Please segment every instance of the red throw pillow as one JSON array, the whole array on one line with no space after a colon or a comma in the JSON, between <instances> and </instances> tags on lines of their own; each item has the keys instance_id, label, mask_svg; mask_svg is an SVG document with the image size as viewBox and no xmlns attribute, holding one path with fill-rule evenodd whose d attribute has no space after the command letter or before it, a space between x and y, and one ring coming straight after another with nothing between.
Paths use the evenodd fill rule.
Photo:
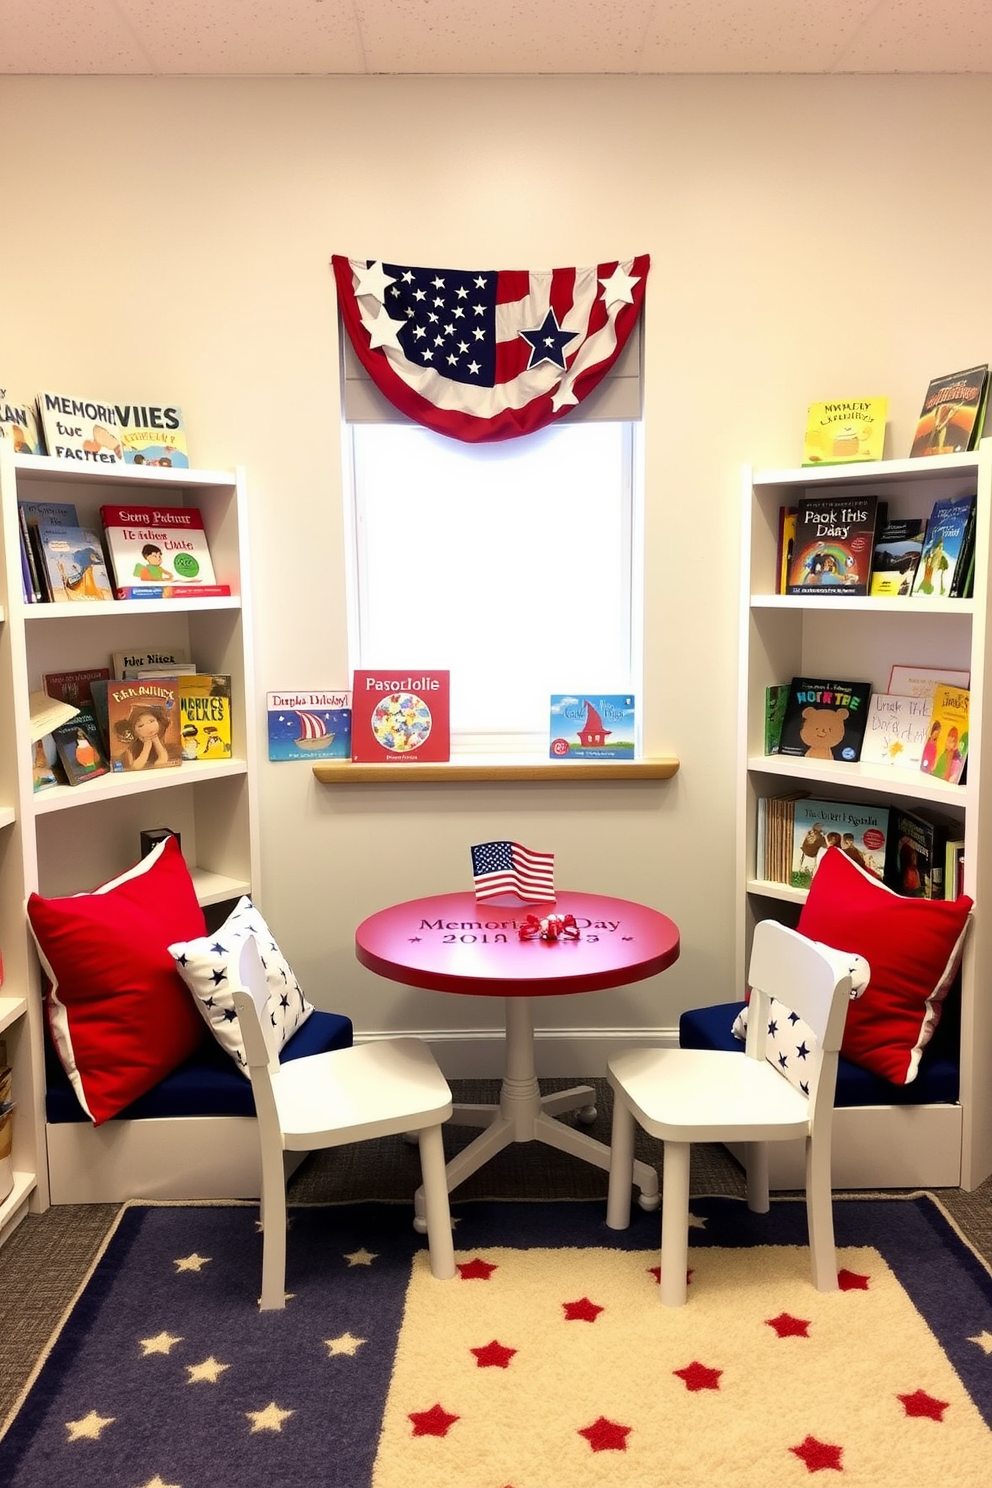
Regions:
<instances>
[{"instance_id":1,"label":"red throw pillow","mask_svg":"<svg viewBox=\"0 0 992 1488\"><path fill-rule=\"evenodd\" d=\"M941 1006L959 964L973 902L967 895L951 901L908 898L895 893L860 868L838 848L830 847L819 864L800 916L798 930L809 938L856 952L868 961L871 973L865 993L849 1005L842 1047L844 1057L899 1085L915 1080L921 1054L939 1022Z\"/></svg>"},{"instance_id":2,"label":"red throw pillow","mask_svg":"<svg viewBox=\"0 0 992 1488\"><path fill-rule=\"evenodd\" d=\"M54 1043L80 1104L98 1126L150 1089L194 1051L204 1037L203 1020L167 949L173 941L203 936L207 929L189 871L174 837L169 837L125 873L91 893L48 899L31 893L26 910L42 964L52 983L47 999L48 1022Z\"/></svg>"}]
</instances>

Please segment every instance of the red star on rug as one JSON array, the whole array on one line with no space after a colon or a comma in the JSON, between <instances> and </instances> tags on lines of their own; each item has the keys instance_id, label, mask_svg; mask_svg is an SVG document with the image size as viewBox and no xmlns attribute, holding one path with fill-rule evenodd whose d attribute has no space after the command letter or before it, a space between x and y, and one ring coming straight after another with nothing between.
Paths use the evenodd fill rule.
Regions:
<instances>
[{"instance_id":1,"label":"red star on rug","mask_svg":"<svg viewBox=\"0 0 992 1488\"><path fill-rule=\"evenodd\" d=\"M470 1262L457 1264L457 1268L462 1279L467 1280L474 1279L489 1280L493 1272L498 1269L497 1265L487 1262L477 1257Z\"/></svg>"},{"instance_id":2,"label":"red star on rug","mask_svg":"<svg viewBox=\"0 0 992 1488\"><path fill-rule=\"evenodd\" d=\"M500 1344L495 1338L486 1346L469 1349L476 1356L478 1368L491 1367L507 1368L511 1359L518 1350Z\"/></svg>"},{"instance_id":3,"label":"red star on rug","mask_svg":"<svg viewBox=\"0 0 992 1488\"><path fill-rule=\"evenodd\" d=\"M586 1438L594 1452L610 1450L625 1451L627 1444L626 1439L632 1428L611 1421L601 1416L589 1426L580 1430L578 1434Z\"/></svg>"},{"instance_id":4,"label":"red star on rug","mask_svg":"<svg viewBox=\"0 0 992 1488\"><path fill-rule=\"evenodd\" d=\"M767 1325L774 1329L780 1338L793 1336L800 1337L808 1337L809 1320L802 1319L783 1312L774 1318L766 1320Z\"/></svg>"},{"instance_id":5,"label":"red star on rug","mask_svg":"<svg viewBox=\"0 0 992 1488\"><path fill-rule=\"evenodd\" d=\"M581 1299L562 1304L566 1320L580 1320L590 1322L594 1322L603 1309L585 1296Z\"/></svg>"},{"instance_id":6,"label":"red star on rug","mask_svg":"<svg viewBox=\"0 0 992 1488\"><path fill-rule=\"evenodd\" d=\"M869 1286L870 1276L852 1272L842 1268L838 1273L838 1281L839 1289L843 1291L852 1290L867 1290Z\"/></svg>"},{"instance_id":7,"label":"red star on rug","mask_svg":"<svg viewBox=\"0 0 992 1488\"><path fill-rule=\"evenodd\" d=\"M656 1284L660 1285L661 1273L661 1266L654 1266L647 1269L649 1274L653 1276ZM691 1284L691 1280L694 1268L688 1268L686 1275L687 1279L687 1285Z\"/></svg>"},{"instance_id":8,"label":"red star on rug","mask_svg":"<svg viewBox=\"0 0 992 1488\"><path fill-rule=\"evenodd\" d=\"M413 1436L433 1436L442 1437L446 1436L451 1426L459 1419L458 1415L449 1414L438 1402L427 1411L409 1413L408 1417L413 1424Z\"/></svg>"},{"instance_id":9,"label":"red star on rug","mask_svg":"<svg viewBox=\"0 0 992 1488\"><path fill-rule=\"evenodd\" d=\"M897 1397L903 1404L907 1415L911 1417L928 1417L937 1421L942 1421L944 1412L950 1403L941 1401L919 1389L911 1394L898 1394Z\"/></svg>"},{"instance_id":10,"label":"red star on rug","mask_svg":"<svg viewBox=\"0 0 992 1488\"><path fill-rule=\"evenodd\" d=\"M808 1434L800 1445L788 1449L802 1460L810 1473L828 1469L843 1471L841 1464L842 1447L820 1441Z\"/></svg>"},{"instance_id":11,"label":"red star on rug","mask_svg":"<svg viewBox=\"0 0 992 1488\"><path fill-rule=\"evenodd\" d=\"M683 1379L688 1390L694 1392L706 1389L716 1390L720 1388L719 1381L722 1371L704 1365L697 1360L688 1366L674 1371L674 1375Z\"/></svg>"}]
</instances>

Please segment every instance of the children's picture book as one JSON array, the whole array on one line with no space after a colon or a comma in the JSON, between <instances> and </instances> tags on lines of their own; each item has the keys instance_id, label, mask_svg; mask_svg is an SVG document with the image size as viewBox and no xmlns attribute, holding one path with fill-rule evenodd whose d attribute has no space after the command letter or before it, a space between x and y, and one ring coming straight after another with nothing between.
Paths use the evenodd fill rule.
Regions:
<instances>
[{"instance_id":1,"label":"children's picture book","mask_svg":"<svg viewBox=\"0 0 992 1488\"><path fill-rule=\"evenodd\" d=\"M964 891L964 838L948 836L945 843L944 874L944 898L952 900L958 899Z\"/></svg>"},{"instance_id":2,"label":"children's picture book","mask_svg":"<svg viewBox=\"0 0 992 1488\"><path fill-rule=\"evenodd\" d=\"M873 692L870 699L866 728L860 756L862 764L892 765L903 768L918 769L930 730L932 705L929 697Z\"/></svg>"},{"instance_id":3,"label":"children's picture book","mask_svg":"<svg viewBox=\"0 0 992 1488\"><path fill-rule=\"evenodd\" d=\"M890 519L879 529L874 548L869 592L873 596L909 596L913 582L925 539L926 519L921 517Z\"/></svg>"},{"instance_id":4,"label":"children's picture book","mask_svg":"<svg viewBox=\"0 0 992 1488\"><path fill-rule=\"evenodd\" d=\"M797 511L796 506L780 506L777 552L776 581L776 593L783 594L788 593L788 583L795 543L797 519Z\"/></svg>"},{"instance_id":5,"label":"children's picture book","mask_svg":"<svg viewBox=\"0 0 992 1488\"><path fill-rule=\"evenodd\" d=\"M867 595L875 543L876 523L881 515L879 498L873 496L812 496L801 498L797 504L797 524L787 593L806 596L828 594L835 597L853 597Z\"/></svg>"},{"instance_id":6,"label":"children's picture book","mask_svg":"<svg viewBox=\"0 0 992 1488\"><path fill-rule=\"evenodd\" d=\"M185 424L181 408L175 405L115 405L125 463L182 468L189 466Z\"/></svg>"},{"instance_id":7,"label":"children's picture book","mask_svg":"<svg viewBox=\"0 0 992 1488\"><path fill-rule=\"evenodd\" d=\"M38 552L45 566L46 586L53 603L75 603L113 600L114 595L106 569L99 535L91 528L58 526L42 521L38 526Z\"/></svg>"},{"instance_id":8,"label":"children's picture book","mask_svg":"<svg viewBox=\"0 0 992 1488\"><path fill-rule=\"evenodd\" d=\"M66 784L64 770L58 755L54 739L50 732L31 742L32 758L32 775L33 791L38 792L62 784Z\"/></svg>"},{"instance_id":9,"label":"children's picture book","mask_svg":"<svg viewBox=\"0 0 992 1488\"><path fill-rule=\"evenodd\" d=\"M231 676L208 673L178 674L181 752L184 761L205 760L230 760L232 755Z\"/></svg>"},{"instance_id":10,"label":"children's picture book","mask_svg":"<svg viewBox=\"0 0 992 1488\"><path fill-rule=\"evenodd\" d=\"M813 402L808 408L802 465L834 465L882 459L888 406L888 397Z\"/></svg>"},{"instance_id":11,"label":"children's picture book","mask_svg":"<svg viewBox=\"0 0 992 1488\"><path fill-rule=\"evenodd\" d=\"M764 741L764 754L769 755L778 753L787 704L790 692L790 684L769 684L765 690Z\"/></svg>"},{"instance_id":12,"label":"children's picture book","mask_svg":"<svg viewBox=\"0 0 992 1488\"><path fill-rule=\"evenodd\" d=\"M945 846L948 830L946 825L898 805L891 810L889 845L885 870L885 882L894 891L907 897L937 899L945 898Z\"/></svg>"},{"instance_id":13,"label":"children's picture book","mask_svg":"<svg viewBox=\"0 0 992 1488\"><path fill-rule=\"evenodd\" d=\"M776 797L762 797L757 800L756 841L756 869L758 876L775 882L788 883L791 875L791 865L794 807L796 800L808 797L809 791L799 790Z\"/></svg>"},{"instance_id":14,"label":"children's picture book","mask_svg":"<svg viewBox=\"0 0 992 1488\"><path fill-rule=\"evenodd\" d=\"M927 523L926 534L912 589L912 597L951 597L955 579L959 569L969 527L973 519L976 497L969 495L958 498L940 498L935 503Z\"/></svg>"},{"instance_id":15,"label":"children's picture book","mask_svg":"<svg viewBox=\"0 0 992 1488\"><path fill-rule=\"evenodd\" d=\"M905 664L893 664L890 670L887 692L926 698L931 702L936 685L942 683L955 687L970 688L970 672L966 670Z\"/></svg>"},{"instance_id":16,"label":"children's picture book","mask_svg":"<svg viewBox=\"0 0 992 1488\"><path fill-rule=\"evenodd\" d=\"M113 464L122 462L123 454L115 405L108 399L88 399L62 393L44 391L38 394L38 409L47 451L50 456L83 464Z\"/></svg>"},{"instance_id":17,"label":"children's picture book","mask_svg":"<svg viewBox=\"0 0 992 1488\"><path fill-rule=\"evenodd\" d=\"M75 786L108 773L109 767L95 717L89 709L81 709L77 716L69 722L61 725L53 731L53 739L69 785Z\"/></svg>"},{"instance_id":18,"label":"children's picture book","mask_svg":"<svg viewBox=\"0 0 992 1488\"><path fill-rule=\"evenodd\" d=\"M184 645L173 646L162 644L152 648L114 651L109 658L113 677L124 677L126 669L138 670L154 666L174 667L191 662L189 648Z\"/></svg>"},{"instance_id":19,"label":"children's picture book","mask_svg":"<svg viewBox=\"0 0 992 1488\"><path fill-rule=\"evenodd\" d=\"M859 759L866 726L871 687L868 681L844 681L798 676L791 681L778 752L783 755L802 756L812 760L832 760L855 762Z\"/></svg>"},{"instance_id":20,"label":"children's picture book","mask_svg":"<svg viewBox=\"0 0 992 1488\"><path fill-rule=\"evenodd\" d=\"M78 510L73 502L42 502L19 497L17 505L22 542L32 581L33 602L50 600L51 596L47 583L47 569L40 553L38 529L41 522L67 527L79 526Z\"/></svg>"},{"instance_id":21,"label":"children's picture book","mask_svg":"<svg viewBox=\"0 0 992 1488\"><path fill-rule=\"evenodd\" d=\"M42 674L44 692L50 697L70 704L78 708L83 708L91 705L91 688L94 681L109 680L110 670L105 667Z\"/></svg>"},{"instance_id":22,"label":"children's picture book","mask_svg":"<svg viewBox=\"0 0 992 1488\"><path fill-rule=\"evenodd\" d=\"M449 674L448 670L396 669L392 671L364 670L354 672L352 684L352 761L399 764L422 762L446 762L450 755L450 727Z\"/></svg>"},{"instance_id":23,"label":"children's picture book","mask_svg":"<svg viewBox=\"0 0 992 1488\"><path fill-rule=\"evenodd\" d=\"M29 730L32 743L49 734L61 724L68 722L76 716L80 710L74 705L53 698L43 691L32 691L29 696Z\"/></svg>"},{"instance_id":24,"label":"children's picture book","mask_svg":"<svg viewBox=\"0 0 992 1488\"><path fill-rule=\"evenodd\" d=\"M920 767L924 772L953 784L962 783L968 754L970 693L968 689L954 687L941 683L934 689L929 733L922 754Z\"/></svg>"},{"instance_id":25,"label":"children's picture book","mask_svg":"<svg viewBox=\"0 0 992 1488\"><path fill-rule=\"evenodd\" d=\"M550 758L561 761L625 759L631 761L635 754L635 699L633 695L605 695L597 693L568 693L550 695Z\"/></svg>"},{"instance_id":26,"label":"children's picture book","mask_svg":"<svg viewBox=\"0 0 992 1488\"><path fill-rule=\"evenodd\" d=\"M352 695L349 689L288 690L266 693L269 753L270 761L305 760L350 760L352 755Z\"/></svg>"},{"instance_id":27,"label":"children's picture book","mask_svg":"<svg viewBox=\"0 0 992 1488\"><path fill-rule=\"evenodd\" d=\"M204 595L230 594L229 585L218 585L200 511L192 507L158 507L146 505L103 505L100 512L118 598L168 598L200 593Z\"/></svg>"},{"instance_id":28,"label":"children's picture book","mask_svg":"<svg viewBox=\"0 0 992 1488\"><path fill-rule=\"evenodd\" d=\"M111 766L114 771L132 771L179 766L182 762L180 710L177 679L160 678L156 679L109 680L106 694L108 743Z\"/></svg>"},{"instance_id":29,"label":"children's picture book","mask_svg":"<svg viewBox=\"0 0 992 1488\"><path fill-rule=\"evenodd\" d=\"M974 449L981 435L988 392L989 364L980 365L935 378L927 388L910 451L911 457L948 455Z\"/></svg>"},{"instance_id":30,"label":"children's picture book","mask_svg":"<svg viewBox=\"0 0 992 1488\"><path fill-rule=\"evenodd\" d=\"M832 847L837 848L875 878L883 880L890 829L890 815L888 806L807 798L793 802L792 852L788 882L794 888L807 889L825 853Z\"/></svg>"},{"instance_id":31,"label":"children's picture book","mask_svg":"<svg viewBox=\"0 0 992 1488\"><path fill-rule=\"evenodd\" d=\"M5 387L0 387L0 437L12 440L14 455L44 455L45 448L40 429L35 400L20 400Z\"/></svg>"}]
</instances>

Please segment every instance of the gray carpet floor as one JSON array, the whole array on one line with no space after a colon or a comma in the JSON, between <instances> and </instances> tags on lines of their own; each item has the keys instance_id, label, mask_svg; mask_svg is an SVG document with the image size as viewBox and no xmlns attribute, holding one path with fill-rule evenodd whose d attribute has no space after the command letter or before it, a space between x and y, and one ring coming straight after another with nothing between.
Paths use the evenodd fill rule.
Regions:
<instances>
[{"instance_id":1,"label":"gray carpet floor","mask_svg":"<svg viewBox=\"0 0 992 1488\"><path fill-rule=\"evenodd\" d=\"M119 1209L119 1205L55 1206L42 1215L28 1215L0 1251L0 1424L5 1419L84 1279ZM417 1149L400 1138L345 1146L309 1156L290 1181L289 1202L316 1203L374 1200L410 1202L420 1179ZM606 1199L607 1173L539 1143L523 1143L506 1149L456 1190L452 1202L476 1198L563 1200ZM940 1190L936 1196L974 1248L992 1265L992 1182L991 1178L971 1194L955 1188ZM699 1144L692 1151L691 1188L693 1193L744 1196L743 1170L724 1148ZM451 1081L456 1102L497 1101L498 1081ZM610 1092L604 1081L595 1081L598 1118L585 1130L608 1143L611 1112ZM444 1135L448 1159L475 1137L475 1130L447 1125ZM660 1144L638 1131L636 1156L660 1168ZM549 1092L577 1082L544 1079L542 1089Z\"/></svg>"}]
</instances>

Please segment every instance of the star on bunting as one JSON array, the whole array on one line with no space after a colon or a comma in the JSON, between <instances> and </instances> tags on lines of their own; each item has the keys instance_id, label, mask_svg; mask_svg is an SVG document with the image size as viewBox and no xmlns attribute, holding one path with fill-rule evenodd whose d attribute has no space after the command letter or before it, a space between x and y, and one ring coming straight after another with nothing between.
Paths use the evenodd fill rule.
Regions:
<instances>
[{"instance_id":1,"label":"star on bunting","mask_svg":"<svg viewBox=\"0 0 992 1488\"><path fill-rule=\"evenodd\" d=\"M369 267L356 267L357 282L354 288L355 297L367 295L376 299L382 304L385 299L385 292L388 286L396 282L395 277L387 275L381 261L374 261Z\"/></svg>"},{"instance_id":2,"label":"star on bunting","mask_svg":"<svg viewBox=\"0 0 992 1488\"><path fill-rule=\"evenodd\" d=\"M203 1382L216 1383L221 1373L231 1366L219 1362L212 1356L196 1365L187 1365L186 1369L189 1377L188 1383Z\"/></svg>"},{"instance_id":3,"label":"star on bunting","mask_svg":"<svg viewBox=\"0 0 992 1488\"><path fill-rule=\"evenodd\" d=\"M627 1449L627 1438L632 1428L611 1421L601 1416L589 1426L578 1431L578 1434L586 1438L594 1452L610 1450L623 1451Z\"/></svg>"},{"instance_id":4,"label":"star on bunting","mask_svg":"<svg viewBox=\"0 0 992 1488\"><path fill-rule=\"evenodd\" d=\"M139 1340L143 1356L158 1354L168 1355L173 1347L183 1340L181 1336L171 1335L164 1331L155 1336L145 1339Z\"/></svg>"},{"instance_id":5,"label":"star on bunting","mask_svg":"<svg viewBox=\"0 0 992 1488\"><path fill-rule=\"evenodd\" d=\"M80 1440L98 1440L104 1428L114 1421L114 1417L101 1417L92 1409L85 1417L65 1423L68 1434L68 1441L72 1442Z\"/></svg>"},{"instance_id":6,"label":"star on bunting","mask_svg":"<svg viewBox=\"0 0 992 1488\"><path fill-rule=\"evenodd\" d=\"M977 1345L987 1354L992 1354L992 1332L985 1330L981 1334L969 1337L968 1341Z\"/></svg>"},{"instance_id":7,"label":"star on bunting","mask_svg":"<svg viewBox=\"0 0 992 1488\"><path fill-rule=\"evenodd\" d=\"M283 1409L278 1407L275 1402L271 1402L264 1410L253 1412L245 1412L246 1417L252 1422L252 1434L265 1430L281 1432L283 1422L295 1412L291 1409Z\"/></svg>"},{"instance_id":8,"label":"star on bunting","mask_svg":"<svg viewBox=\"0 0 992 1488\"><path fill-rule=\"evenodd\" d=\"M325 1340L325 1344L328 1349L330 1356L342 1355L353 1356L357 1353L358 1348L367 1342L366 1339L353 1336L349 1331L335 1338Z\"/></svg>"},{"instance_id":9,"label":"star on bunting","mask_svg":"<svg viewBox=\"0 0 992 1488\"><path fill-rule=\"evenodd\" d=\"M633 287L639 282L640 276L632 276L625 272L619 263L613 273L607 278L600 277L599 281L603 288L603 300L607 308L611 305L618 302L633 303Z\"/></svg>"},{"instance_id":10,"label":"star on bunting","mask_svg":"<svg viewBox=\"0 0 992 1488\"><path fill-rule=\"evenodd\" d=\"M361 322L370 338L370 347L373 349L385 346L401 348L397 333L404 328L405 322L392 319L382 307L377 317L373 318L368 316L363 312L361 316Z\"/></svg>"},{"instance_id":11,"label":"star on bunting","mask_svg":"<svg viewBox=\"0 0 992 1488\"><path fill-rule=\"evenodd\" d=\"M549 309L541 326L527 330L522 329L519 335L532 346L528 365L528 370L544 362L548 362L564 370L565 364L564 348L567 343L575 339L578 333L563 330L559 324L553 309Z\"/></svg>"},{"instance_id":12,"label":"star on bunting","mask_svg":"<svg viewBox=\"0 0 992 1488\"><path fill-rule=\"evenodd\" d=\"M189 1271L199 1272L206 1263L207 1265L212 1258L201 1256L195 1252L184 1258L178 1258L174 1260L174 1264L178 1272Z\"/></svg>"},{"instance_id":13,"label":"star on bunting","mask_svg":"<svg viewBox=\"0 0 992 1488\"><path fill-rule=\"evenodd\" d=\"M372 1262L378 1258L376 1253L370 1253L364 1247L350 1254L345 1254L344 1258L350 1267L357 1266L371 1266Z\"/></svg>"}]
</instances>

